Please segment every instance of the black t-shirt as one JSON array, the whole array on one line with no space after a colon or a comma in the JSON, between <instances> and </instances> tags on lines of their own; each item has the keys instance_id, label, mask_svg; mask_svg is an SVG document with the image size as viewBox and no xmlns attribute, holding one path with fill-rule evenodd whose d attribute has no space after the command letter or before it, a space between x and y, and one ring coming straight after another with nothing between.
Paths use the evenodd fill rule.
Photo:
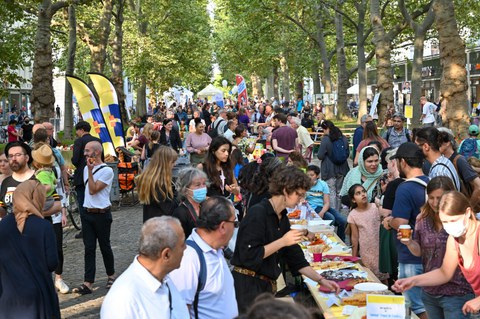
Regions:
<instances>
[{"instance_id":1,"label":"black t-shirt","mask_svg":"<svg viewBox=\"0 0 480 319\"><path fill-rule=\"evenodd\" d=\"M15 180L12 176L8 176L10 177L5 178L2 183L0 189L0 206L6 210L8 215L9 214L13 213L13 194L17 186L22 182ZM34 173L30 179L35 180L36 180L35 174Z\"/></svg>"},{"instance_id":2,"label":"black t-shirt","mask_svg":"<svg viewBox=\"0 0 480 319\"><path fill-rule=\"evenodd\" d=\"M188 238L196 226L197 215L194 209L189 202L182 202L173 212L172 216L177 218L180 221L185 234L185 238Z\"/></svg>"},{"instance_id":3,"label":"black t-shirt","mask_svg":"<svg viewBox=\"0 0 480 319\"><path fill-rule=\"evenodd\" d=\"M23 131L23 139L25 142L29 142L32 138L32 134L33 124L23 124L21 127Z\"/></svg>"},{"instance_id":4,"label":"black t-shirt","mask_svg":"<svg viewBox=\"0 0 480 319\"><path fill-rule=\"evenodd\" d=\"M392 210L393 208L395 198L395 194L398 187L404 180L402 178L398 178L388 183L387 187L385 191L384 196L382 207L385 209Z\"/></svg>"}]
</instances>

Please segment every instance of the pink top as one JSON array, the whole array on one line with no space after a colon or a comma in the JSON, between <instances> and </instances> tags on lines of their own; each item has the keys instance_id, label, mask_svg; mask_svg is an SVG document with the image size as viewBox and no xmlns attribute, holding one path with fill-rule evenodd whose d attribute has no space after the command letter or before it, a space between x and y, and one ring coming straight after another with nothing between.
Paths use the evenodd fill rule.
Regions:
<instances>
[{"instance_id":1,"label":"pink top","mask_svg":"<svg viewBox=\"0 0 480 319\"><path fill-rule=\"evenodd\" d=\"M459 246L457 239L455 239L455 246L458 253L458 263L461 270L464 276L467 281L471 286L476 296L480 296L480 270L479 272L480 262L479 245L478 241L479 239L480 227L478 227L476 233L475 239L475 243L472 263L468 269L464 267L463 262L463 258L460 253Z\"/></svg>"},{"instance_id":2,"label":"pink top","mask_svg":"<svg viewBox=\"0 0 480 319\"><path fill-rule=\"evenodd\" d=\"M186 143L186 147L188 152L190 153L194 153L199 149L208 148L212 140L210 136L208 134L204 133L200 135L199 135L195 133L191 133L187 136Z\"/></svg>"},{"instance_id":3,"label":"pink top","mask_svg":"<svg viewBox=\"0 0 480 319\"><path fill-rule=\"evenodd\" d=\"M356 151L359 152L365 147L372 141L375 139L369 138L366 139L361 141L359 145L357 147ZM390 146L386 140L381 137L379 137L378 140L382 145L383 150L384 149L389 147Z\"/></svg>"}]
</instances>

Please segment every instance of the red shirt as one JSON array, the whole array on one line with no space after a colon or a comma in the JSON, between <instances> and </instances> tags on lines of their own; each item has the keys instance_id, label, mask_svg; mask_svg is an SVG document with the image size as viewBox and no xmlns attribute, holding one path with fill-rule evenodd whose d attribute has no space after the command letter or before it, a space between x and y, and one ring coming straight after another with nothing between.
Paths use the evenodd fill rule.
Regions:
<instances>
[{"instance_id":1,"label":"red shirt","mask_svg":"<svg viewBox=\"0 0 480 319\"><path fill-rule=\"evenodd\" d=\"M11 142L18 141L18 136L17 136L11 133L17 133L15 126L10 125L9 124L7 128L8 136L8 142Z\"/></svg>"},{"instance_id":2,"label":"red shirt","mask_svg":"<svg viewBox=\"0 0 480 319\"><path fill-rule=\"evenodd\" d=\"M480 227L478 227L475 238L475 244L473 254L473 259L471 264L469 268L465 268L463 263L463 259L460 253L459 245L457 240L455 240L455 245L458 255L458 263L461 270L464 276L467 281L471 286L476 296L480 296L480 273L479 269L480 265L479 244L478 241L479 239Z\"/></svg>"}]
</instances>

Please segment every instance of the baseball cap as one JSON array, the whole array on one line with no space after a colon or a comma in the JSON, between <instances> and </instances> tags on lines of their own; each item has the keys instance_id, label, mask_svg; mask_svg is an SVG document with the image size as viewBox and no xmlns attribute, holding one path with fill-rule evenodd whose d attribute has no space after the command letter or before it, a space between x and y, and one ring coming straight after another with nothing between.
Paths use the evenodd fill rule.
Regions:
<instances>
[{"instance_id":1,"label":"baseball cap","mask_svg":"<svg viewBox=\"0 0 480 319\"><path fill-rule=\"evenodd\" d=\"M415 143L411 142L407 142L400 145L397 150L395 155L391 156L390 159L413 158L423 158L424 156L422 151Z\"/></svg>"},{"instance_id":2,"label":"baseball cap","mask_svg":"<svg viewBox=\"0 0 480 319\"><path fill-rule=\"evenodd\" d=\"M469 130L469 134L472 135L478 135L479 133L479 127L477 125L473 124L471 126L470 124Z\"/></svg>"}]
</instances>

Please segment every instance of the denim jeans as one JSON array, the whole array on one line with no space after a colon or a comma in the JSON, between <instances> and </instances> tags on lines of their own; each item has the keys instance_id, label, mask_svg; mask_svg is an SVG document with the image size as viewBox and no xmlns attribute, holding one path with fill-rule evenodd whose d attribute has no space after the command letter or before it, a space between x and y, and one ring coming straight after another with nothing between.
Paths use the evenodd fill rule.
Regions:
<instances>
[{"instance_id":1,"label":"denim jeans","mask_svg":"<svg viewBox=\"0 0 480 319\"><path fill-rule=\"evenodd\" d=\"M345 241L345 231L347 224L347 218L333 208L329 208L329 210L324 214L323 219L326 220L332 220L333 222L332 224L337 227L337 234L342 241ZM323 207L317 207L315 210L317 213L321 211Z\"/></svg>"},{"instance_id":2,"label":"denim jeans","mask_svg":"<svg viewBox=\"0 0 480 319\"><path fill-rule=\"evenodd\" d=\"M407 301L411 302L411 308L414 313L418 315L426 311L422 300L422 293L422 288L418 287L413 287L403 293ZM399 263L398 270L398 279L412 277L423 273L423 264L409 264Z\"/></svg>"},{"instance_id":3,"label":"denim jeans","mask_svg":"<svg viewBox=\"0 0 480 319\"><path fill-rule=\"evenodd\" d=\"M468 294L460 296L433 295L423 291L422 298L427 314L429 318L442 319L467 319L471 316L467 315L468 316L463 315L462 308L465 303L470 300L475 298L475 294Z\"/></svg>"},{"instance_id":4,"label":"denim jeans","mask_svg":"<svg viewBox=\"0 0 480 319\"><path fill-rule=\"evenodd\" d=\"M86 212L81 217L82 222L83 238L85 249L85 254L84 258L85 262L85 268L84 281L92 283L95 281L96 263L96 242L98 241L107 275L111 276L115 274L113 253L110 242L110 236L112 220L112 216L111 212L101 213L90 213Z\"/></svg>"}]
</instances>

